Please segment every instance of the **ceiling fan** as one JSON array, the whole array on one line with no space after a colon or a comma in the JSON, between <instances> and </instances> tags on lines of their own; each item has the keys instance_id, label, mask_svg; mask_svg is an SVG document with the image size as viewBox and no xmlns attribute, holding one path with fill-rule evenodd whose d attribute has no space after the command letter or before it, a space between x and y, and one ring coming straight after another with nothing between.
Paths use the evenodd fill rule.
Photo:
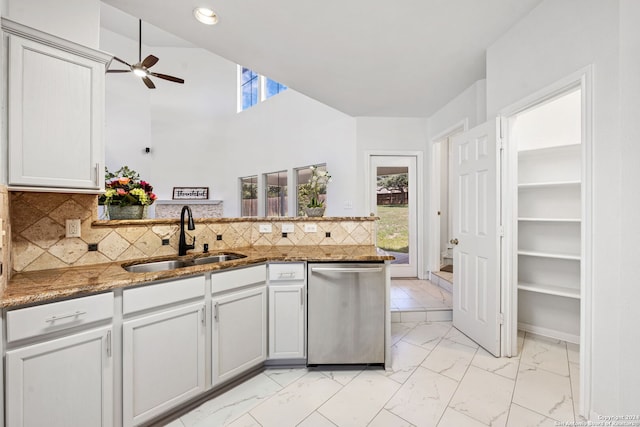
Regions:
<instances>
[{"instance_id":1,"label":"ceiling fan","mask_svg":"<svg viewBox=\"0 0 640 427\"><path fill-rule=\"evenodd\" d=\"M114 56L115 60L129 67L129 70L107 70L106 73L123 73L132 72L136 75L142 78L142 80L149 89L153 89L156 87L150 77L151 76L178 83L183 84L184 80L180 78L164 74L149 71L149 69L159 61L159 58L153 55L148 55L143 61L141 55L142 43L142 39L141 35L142 31L142 21L139 19L139 62L133 65L132 65L121 59Z\"/></svg>"}]
</instances>

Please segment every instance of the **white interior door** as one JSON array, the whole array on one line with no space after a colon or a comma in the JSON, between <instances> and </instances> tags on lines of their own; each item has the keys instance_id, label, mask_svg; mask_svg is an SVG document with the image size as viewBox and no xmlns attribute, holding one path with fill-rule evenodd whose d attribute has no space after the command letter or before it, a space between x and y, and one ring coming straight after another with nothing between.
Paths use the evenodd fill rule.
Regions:
<instances>
[{"instance_id":1,"label":"white interior door","mask_svg":"<svg viewBox=\"0 0 640 427\"><path fill-rule=\"evenodd\" d=\"M495 356L500 356L500 287L499 262L500 238L498 232L500 223L499 210L499 153L496 142L496 133L497 125L495 121L490 121L453 138L452 163L453 228L454 260L455 266L453 300L453 325Z\"/></svg>"},{"instance_id":2,"label":"white interior door","mask_svg":"<svg viewBox=\"0 0 640 427\"><path fill-rule=\"evenodd\" d=\"M391 264L391 277L418 277L417 230L417 193L416 189L417 181L417 157L410 155L371 155L370 160L370 176L371 212L380 217L377 229L377 246L396 257Z\"/></svg>"}]
</instances>

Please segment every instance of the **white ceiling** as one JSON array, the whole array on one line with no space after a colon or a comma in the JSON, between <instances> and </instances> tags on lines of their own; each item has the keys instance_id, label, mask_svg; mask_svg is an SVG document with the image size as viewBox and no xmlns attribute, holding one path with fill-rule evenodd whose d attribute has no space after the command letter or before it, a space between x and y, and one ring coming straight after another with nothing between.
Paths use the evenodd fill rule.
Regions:
<instances>
[{"instance_id":1,"label":"white ceiling","mask_svg":"<svg viewBox=\"0 0 640 427\"><path fill-rule=\"evenodd\" d=\"M535 7L542 0L270 0L103 0L104 2L236 63L247 66L304 94L352 116L379 116L428 117L476 81L485 77L485 51L498 37ZM191 13L196 6L209 6L219 15L219 23L213 27L199 24ZM130 37L137 39L137 23L121 25L117 13L102 18L103 25L117 32L128 31ZM154 45L151 35L143 25L143 44ZM180 45L175 39L158 43Z\"/></svg>"}]
</instances>

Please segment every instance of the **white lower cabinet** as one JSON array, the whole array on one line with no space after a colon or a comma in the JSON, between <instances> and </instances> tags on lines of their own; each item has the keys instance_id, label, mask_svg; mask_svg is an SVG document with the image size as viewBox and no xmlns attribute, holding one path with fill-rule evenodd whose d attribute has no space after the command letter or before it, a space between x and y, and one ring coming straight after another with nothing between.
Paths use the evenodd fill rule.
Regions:
<instances>
[{"instance_id":1,"label":"white lower cabinet","mask_svg":"<svg viewBox=\"0 0 640 427\"><path fill-rule=\"evenodd\" d=\"M305 357L305 287L303 283L290 285L283 284L269 285L269 359L297 359Z\"/></svg>"},{"instance_id":2,"label":"white lower cabinet","mask_svg":"<svg viewBox=\"0 0 640 427\"><path fill-rule=\"evenodd\" d=\"M171 409L205 391L205 355L206 305L204 301L204 276L198 276L154 285L124 290L123 305L125 316L129 313L141 313L138 317L123 320L122 368L123 388L123 425L127 427L141 424L159 416ZM195 298L198 300L175 305L181 298L187 300ZM165 305L172 301L174 305ZM181 294L174 294L181 289Z\"/></svg>"},{"instance_id":3,"label":"white lower cabinet","mask_svg":"<svg viewBox=\"0 0 640 427\"><path fill-rule=\"evenodd\" d=\"M267 288L263 281L261 285L243 290L230 292L213 296L212 303L212 385L215 386L241 374L265 361L267 349Z\"/></svg>"},{"instance_id":4,"label":"white lower cabinet","mask_svg":"<svg viewBox=\"0 0 640 427\"><path fill-rule=\"evenodd\" d=\"M78 333L11 350L6 352L6 425L14 427L74 427L85 427L96 426L109 427L113 425L113 358L111 352L112 345L111 340L112 330L111 326Z\"/></svg>"}]
</instances>

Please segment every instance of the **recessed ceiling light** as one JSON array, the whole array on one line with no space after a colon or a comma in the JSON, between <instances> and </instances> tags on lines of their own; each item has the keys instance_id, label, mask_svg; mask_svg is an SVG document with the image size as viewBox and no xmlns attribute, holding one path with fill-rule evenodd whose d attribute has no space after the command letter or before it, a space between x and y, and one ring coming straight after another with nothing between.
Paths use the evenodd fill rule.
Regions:
<instances>
[{"instance_id":1,"label":"recessed ceiling light","mask_svg":"<svg viewBox=\"0 0 640 427\"><path fill-rule=\"evenodd\" d=\"M193 12L196 19L200 22L209 25L215 25L218 21L218 17L216 13L211 9L202 7L197 7L199 8L195 8Z\"/></svg>"}]
</instances>

